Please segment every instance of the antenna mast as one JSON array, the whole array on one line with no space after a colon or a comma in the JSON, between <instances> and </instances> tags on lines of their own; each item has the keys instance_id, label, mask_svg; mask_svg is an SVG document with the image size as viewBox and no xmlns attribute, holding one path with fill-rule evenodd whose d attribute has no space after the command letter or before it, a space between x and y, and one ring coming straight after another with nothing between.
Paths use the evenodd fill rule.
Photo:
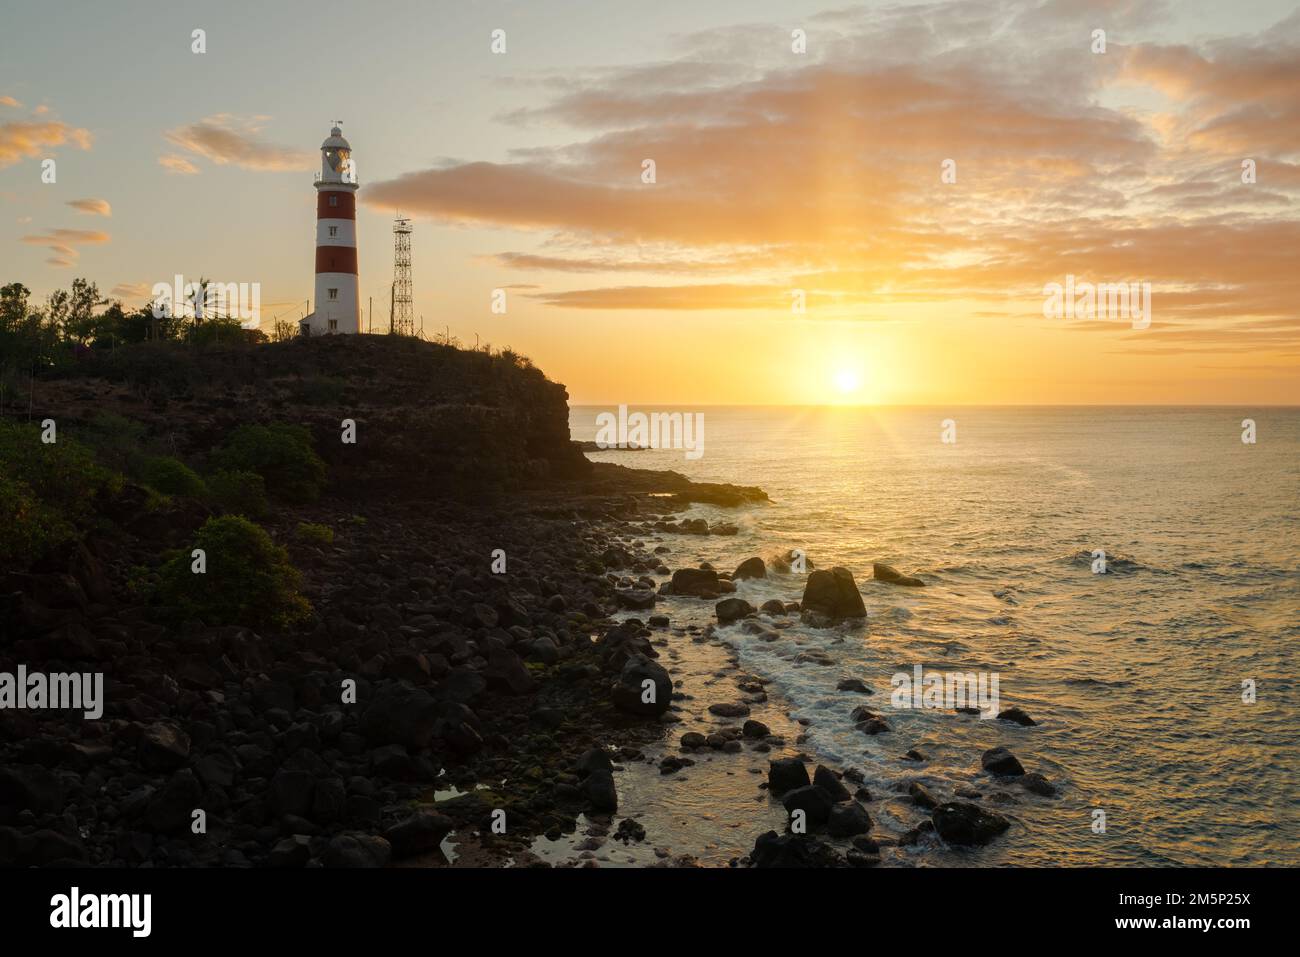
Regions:
<instances>
[{"instance_id":1,"label":"antenna mast","mask_svg":"<svg viewBox=\"0 0 1300 957\"><path fill-rule=\"evenodd\" d=\"M395 220L393 230L395 239L394 268L394 277L392 289L392 316L390 326L390 333L409 336L414 335L413 310L413 288L411 270L411 235L413 228L411 219L398 216Z\"/></svg>"}]
</instances>

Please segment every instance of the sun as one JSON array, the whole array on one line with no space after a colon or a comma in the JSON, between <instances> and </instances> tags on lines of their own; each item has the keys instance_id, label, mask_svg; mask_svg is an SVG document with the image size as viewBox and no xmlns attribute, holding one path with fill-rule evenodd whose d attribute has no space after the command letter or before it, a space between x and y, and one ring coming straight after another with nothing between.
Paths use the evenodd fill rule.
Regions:
<instances>
[{"instance_id":1,"label":"sun","mask_svg":"<svg viewBox=\"0 0 1300 957\"><path fill-rule=\"evenodd\" d=\"M861 379L857 372L851 369L844 368L835 372L832 380L835 387L841 394L847 396L857 392L861 386Z\"/></svg>"}]
</instances>

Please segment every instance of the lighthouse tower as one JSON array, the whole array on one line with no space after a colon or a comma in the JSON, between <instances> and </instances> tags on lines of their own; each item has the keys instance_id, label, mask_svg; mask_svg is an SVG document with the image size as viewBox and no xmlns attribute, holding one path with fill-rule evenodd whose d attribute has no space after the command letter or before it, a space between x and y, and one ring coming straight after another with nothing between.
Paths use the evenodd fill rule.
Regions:
<instances>
[{"instance_id":1,"label":"lighthouse tower","mask_svg":"<svg viewBox=\"0 0 1300 957\"><path fill-rule=\"evenodd\" d=\"M315 184L317 192L317 222L315 260L315 286L314 311L302 321L302 334L319 335L341 333L355 334L360 332L360 312L356 234L355 193L359 187L349 144L336 123L321 146L322 158L321 173Z\"/></svg>"}]
</instances>

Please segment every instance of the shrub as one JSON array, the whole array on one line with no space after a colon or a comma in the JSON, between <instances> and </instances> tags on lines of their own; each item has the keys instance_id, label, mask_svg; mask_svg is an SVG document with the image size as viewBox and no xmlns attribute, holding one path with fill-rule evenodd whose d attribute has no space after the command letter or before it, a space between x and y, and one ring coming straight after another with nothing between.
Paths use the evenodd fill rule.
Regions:
<instances>
[{"instance_id":1,"label":"shrub","mask_svg":"<svg viewBox=\"0 0 1300 957\"><path fill-rule=\"evenodd\" d=\"M101 412L94 416L85 427L78 432L77 439L92 449L97 460L123 471L127 468L128 459L144 445L146 430L144 425L114 413Z\"/></svg>"},{"instance_id":2,"label":"shrub","mask_svg":"<svg viewBox=\"0 0 1300 957\"><path fill-rule=\"evenodd\" d=\"M208 477L207 482L210 501L226 514L241 514L253 519L259 519L271 514L263 478L255 472L239 470L225 470Z\"/></svg>"},{"instance_id":3,"label":"shrub","mask_svg":"<svg viewBox=\"0 0 1300 957\"><path fill-rule=\"evenodd\" d=\"M259 474L274 497L295 500L315 500L324 484L326 473L325 464L314 451L310 434L304 427L285 424L276 424L270 426L248 425L237 428L214 458L217 469L251 471Z\"/></svg>"},{"instance_id":4,"label":"shrub","mask_svg":"<svg viewBox=\"0 0 1300 957\"><path fill-rule=\"evenodd\" d=\"M167 456L145 456L135 462L135 472L142 484L158 492L168 495L177 495L195 498L206 497L207 489L203 481L193 470L177 459Z\"/></svg>"},{"instance_id":5,"label":"shrub","mask_svg":"<svg viewBox=\"0 0 1300 957\"><path fill-rule=\"evenodd\" d=\"M346 380L340 378L322 377L312 377L293 382L289 387L289 394L294 401L314 405L323 405L336 404L341 400L346 387Z\"/></svg>"},{"instance_id":6,"label":"shrub","mask_svg":"<svg viewBox=\"0 0 1300 957\"><path fill-rule=\"evenodd\" d=\"M0 568L25 567L75 535L73 528L57 511L38 501L28 486L0 475Z\"/></svg>"},{"instance_id":7,"label":"shrub","mask_svg":"<svg viewBox=\"0 0 1300 957\"><path fill-rule=\"evenodd\" d=\"M182 619L198 618L208 625L234 625L287 627L308 617L312 608L300 592L301 574L289 563L286 549L275 545L265 530L241 516L229 515L208 519L198 531L194 547L205 551L206 572L200 575L192 572L192 553L186 550L173 555L161 568L157 596L162 603L174 609Z\"/></svg>"},{"instance_id":8,"label":"shrub","mask_svg":"<svg viewBox=\"0 0 1300 957\"><path fill-rule=\"evenodd\" d=\"M315 523L299 522L296 531L297 539L305 544L324 546L333 544L334 539L334 531L326 525Z\"/></svg>"},{"instance_id":9,"label":"shrub","mask_svg":"<svg viewBox=\"0 0 1300 957\"><path fill-rule=\"evenodd\" d=\"M0 421L0 565L26 568L65 543L76 539L94 518L96 506L104 496L114 494L121 489L121 477L98 465L88 449L66 436L47 446L41 440L41 431L37 426Z\"/></svg>"}]
</instances>

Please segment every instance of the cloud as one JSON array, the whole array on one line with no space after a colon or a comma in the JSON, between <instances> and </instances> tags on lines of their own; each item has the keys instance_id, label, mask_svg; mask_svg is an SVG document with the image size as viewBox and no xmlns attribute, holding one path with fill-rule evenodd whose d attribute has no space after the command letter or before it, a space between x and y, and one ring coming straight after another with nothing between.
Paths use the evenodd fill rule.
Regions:
<instances>
[{"instance_id":1,"label":"cloud","mask_svg":"<svg viewBox=\"0 0 1300 957\"><path fill-rule=\"evenodd\" d=\"M166 140L190 154L207 159L217 165L233 164L242 168L261 171L288 171L311 169L314 153L268 143L258 137L264 117L241 118L226 114L216 114L199 122L176 128L165 133ZM160 158L160 163L174 172L190 173L196 170L186 159L172 155ZM181 164L174 159L183 159Z\"/></svg>"},{"instance_id":2,"label":"cloud","mask_svg":"<svg viewBox=\"0 0 1300 957\"><path fill-rule=\"evenodd\" d=\"M108 295L113 298L121 299L126 302L131 302L148 300L153 292L151 284L141 282L135 283L118 283L111 288Z\"/></svg>"},{"instance_id":3,"label":"cloud","mask_svg":"<svg viewBox=\"0 0 1300 957\"><path fill-rule=\"evenodd\" d=\"M111 218L111 205L105 200L92 198L69 200L66 204L81 212L93 215L100 215Z\"/></svg>"},{"instance_id":4,"label":"cloud","mask_svg":"<svg viewBox=\"0 0 1300 957\"><path fill-rule=\"evenodd\" d=\"M52 149L65 145L70 145L89 151L94 137L88 130L71 126L60 121L36 122L16 121L0 123L0 168L11 166L26 158L46 156Z\"/></svg>"},{"instance_id":5,"label":"cloud","mask_svg":"<svg viewBox=\"0 0 1300 957\"><path fill-rule=\"evenodd\" d=\"M681 39L677 59L515 83L534 103L502 113L511 125L547 124L549 146L515 150L504 157L446 160L373 184L360 193L364 202L441 222L515 230L536 247L485 254L496 267L583 279L572 288L536 293L538 303L564 308L789 310L791 289L805 289L809 304L873 316L895 303L959 304L965 315L1041 316L1043 284L1072 274L1096 282L1151 282L1156 320L1133 348L1192 348L1246 336L1271 349L1300 344L1300 328L1256 325L1295 316L1300 284L1293 262L1300 232L1300 15L1262 34L1185 44L1117 43L1119 37L1143 37L1167 6L1112 0L1104 11L1112 46L1106 57L1086 53L1096 5L1066 0L1038 4L978 1L834 10L812 19L810 56L782 56L771 24L712 31ZM1241 182L1241 159L1257 161L1258 183ZM657 183L640 181L644 159L654 159ZM955 161L956 183L940 180L943 161ZM1203 339L1188 335L1187 322L1206 330ZM1121 324L1094 330L1124 336Z\"/></svg>"},{"instance_id":6,"label":"cloud","mask_svg":"<svg viewBox=\"0 0 1300 957\"><path fill-rule=\"evenodd\" d=\"M200 172L199 168L189 160L178 154L166 154L158 158L158 163L172 173L187 175L195 175Z\"/></svg>"},{"instance_id":7,"label":"cloud","mask_svg":"<svg viewBox=\"0 0 1300 957\"><path fill-rule=\"evenodd\" d=\"M60 228L47 231L43 234L30 234L22 236L20 240L24 244L43 246L57 254L58 260L50 259L46 261L55 265L72 265L79 256L78 246L104 244L111 241L111 235L102 231L69 229Z\"/></svg>"},{"instance_id":8,"label":"cloud","mask_svg":"<svg viewBox=\"0 0 1300 957\"><path fill-rule=\"evenodd\" d=\"M21 108L22 104L14 98L8 95L0 96L0 105L13 108Z\"/></svg>"}]
</instances>

